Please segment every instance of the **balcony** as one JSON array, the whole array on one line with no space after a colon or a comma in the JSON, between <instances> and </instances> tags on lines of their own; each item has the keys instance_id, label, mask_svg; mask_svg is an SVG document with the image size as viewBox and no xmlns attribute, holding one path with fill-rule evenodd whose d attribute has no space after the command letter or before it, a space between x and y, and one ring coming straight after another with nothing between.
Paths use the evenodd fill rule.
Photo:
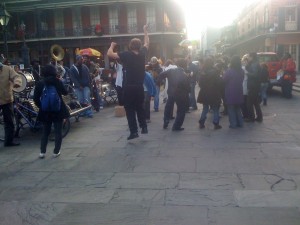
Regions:
<instances>
[{"instance_id":1,"label":"balcony","mask_svg":"<svg viewBox=\"0 0 300 225\"><path fill-rule=\"evenodd\" d=\"M100 34L95 34L95 26L85 27L87 28L78 27L71 29L43 29L38 32L31 32L27 31L25 36L26 40L41 39L51 39L84 37L99 36ZM138 26L136 23L128 26L115 25L113 26L102 26L102 35L128 35L140 33L143 33L143 26ZM180 33L180 31L174 27L170 27L166 28L163 24L149 24L149 33L162 32L171 32ZM7 31L7 37L8 41L14 41L19 40L18 33L15 29L14 31ZM0 33L0 43L3 39L3 33Z\"/></svg>"},{"instance_id":2,"label":"balcony","mask_svg":"<svg viewBox=\"0 0 300 225\"><path fill-rule=\"evenodd\" d=\"M297 31L297 21L285 21L285 31Z\"/></svg>"}]
</instances>

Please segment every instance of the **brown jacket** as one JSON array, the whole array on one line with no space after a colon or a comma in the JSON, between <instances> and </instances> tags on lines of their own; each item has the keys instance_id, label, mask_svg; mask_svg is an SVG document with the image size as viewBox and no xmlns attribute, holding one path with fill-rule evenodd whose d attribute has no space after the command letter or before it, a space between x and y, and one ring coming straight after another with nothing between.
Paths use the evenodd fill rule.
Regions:
<instances>
[{"instance_id":1,"label":"brown jacket","mask_svg":"<svg viewBox=\"0 0 300 225\"><path fill-rule=\"evenodd\" d=\"M8 104L9 103L13 102L13 86L16 85L22 85L22 80L21 76L14 71L11 67L4 65L3 64L2 71L0 68L0 105Z\"/></svg>"}]
</instances>

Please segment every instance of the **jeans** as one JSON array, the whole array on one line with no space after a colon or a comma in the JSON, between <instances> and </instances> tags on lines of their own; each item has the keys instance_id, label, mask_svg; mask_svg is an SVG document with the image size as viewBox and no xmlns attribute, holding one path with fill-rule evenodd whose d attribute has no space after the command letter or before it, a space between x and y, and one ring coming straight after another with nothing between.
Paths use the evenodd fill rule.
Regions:
<instances>
[{"instance_id":1,"label":"jeans","mask_svg":"<svg viewBox=\"0 0 300 225\"><path fill-rule=\"evenodd\" d=\"M4 144L7 145L12 143L13 142L14 134L14 116L13 103L7 103L9 104L0 105L0 109L2 109L4 124L4 129L5 133Z\"/></svg>"},{"instance_id":2,"label":"jeans","mask_svg":"<svg viewBox=\"0 0 300 225\"><path fill-rule=\"evenodd\" d=\"M263 118L263 117L260 105L260 96L258 94L254 93L250 93L248 94L247 103L247 107L249 115L249 119L253 121L255 120L255 116L254 109L255 107L256 115L256 119L261 121Z\"/></svg>"},{"instance_id":3,"label":"jeans","mask_svg":"<svg viewBox=\"0 0 300 225\"><path fill-rule=\"evenodd\" d=\"M263 101L266 101L267 99L267 95L268 85L270 84L266 83L261 83L261 96Z\"/></svg>"},{"instance_id":4,"label":"jeans","mask_svg":"<svg viewBox=\"0 0 300 225\"><path fill-rule=\"evenodd\" d=\"M85 88L80 89L82 88L75 88L75 92L79 102L84 105L89 105L91 103L90 92L90 88L88 87L83 87ZM93 113L92 109L90 109L84 112L85 117L86 116L92 116L93 114Z\"/></svg>"},{"instance_id":5,"label":"jeans","mask_svg":"<svg viewBox=\"0 0 300 225\"><path fill-rule=\"evenodd\" d=\"M144 93L144 102L145 116L146 120L150 120L150 109L151 97L148 93L147 91L145 92Z\"/></svg>"},{"instance_id":6,"label":"jeans","mask_svg":"<svg viewBox=\"0 0 300 225\"><path fill-rule=\"evenodd\" d=\"M130 86L127 86L123 87L124 93L124 105L127 119L130 131L132 134L138 132L136 117L138 118L139 125L143 128L148 126L147 125L145 116L144 103L144 89L142 85L134 85Z\"/></svg>"},{"instance_id":7,"label":"jeans","mask_svg":"<svg viewBox=\"0 0 300 225\"><path fill-rule=\"evenodd\" d=\"M243 118L240 105L227 105L228 109L228 114L230 126L230 128L243 127Z\"/></svg>"},{"instance_id":8,"label":"jeans","mask_svg":"<svg viewBox=\"0 0 300 225\"><path fill-rule=\"evenodd\" d=\"M43 123L43 132L41 140L41 153L46 153L46 150L48 142L48 138L51 131L52 123L54 124L55 139L55 143L54 154L56 154L60 151L62 142L62 132L63 120L59 120L61 121L52 122L52 121Z\"/></svg>"},{"instance_id":9,"label":"jeans","mask_svg":"<svg viewBox=\"0 0 300 225\"><path fill-rule=\"evenodd\" d=\"M159 104L160 90L160 86L157 86L156 84L156 94L154 100L154 110L157 111L159 110Z\"/></svg>"},{"instance_id":10,"label":"jeans","mask_svg":"<svg viewBox=\"0 0 300 225\"><path fill-rule=\"evenodd\" d=\"M192 82L191 84L190 82L190 96L189 94L190 107L194 108L192 109L197 109L197 105L195 95L195 89L196 83Z\"/></svg>"},{"instance_id":11,"label":"jeans","mask_svg":"<svg viewBox=\"0 0 300 225\"><path fill-rule=\"evenodd\" d=\"M218 125L219 123L220 116L219 115L219 106L211 106L211 108L213 111L213 123L214 125ZM209 105L203 105L203 109L200 117L199 123L203 126L207 118L207 114L209 111Z\"/></svg>"}]
</instances>

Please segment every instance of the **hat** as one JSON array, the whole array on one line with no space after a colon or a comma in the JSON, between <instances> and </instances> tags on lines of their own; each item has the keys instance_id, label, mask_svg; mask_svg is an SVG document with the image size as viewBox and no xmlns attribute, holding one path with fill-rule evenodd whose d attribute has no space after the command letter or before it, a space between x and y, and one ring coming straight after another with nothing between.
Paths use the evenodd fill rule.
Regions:
<instances>
[{"instance_id":1,"label":"hat","mask_svg":"<svg viewBox=\"0 0 300 225\"><path fill-rule=\"evenodd\" d=\"M81 55L76 55L76 61L77 61L83 58Z\"/></svg>"},{"instance_id":2,"label":"hat","mask_svg":"<svg viewBox=\"0 0 300 225\"><path fill-rule=\"evenodd\" d=\"M155 56L151 58L150 63L151 64L157 64L158 62L157 56L156 58Z\"/></svg>"}]
</instances>

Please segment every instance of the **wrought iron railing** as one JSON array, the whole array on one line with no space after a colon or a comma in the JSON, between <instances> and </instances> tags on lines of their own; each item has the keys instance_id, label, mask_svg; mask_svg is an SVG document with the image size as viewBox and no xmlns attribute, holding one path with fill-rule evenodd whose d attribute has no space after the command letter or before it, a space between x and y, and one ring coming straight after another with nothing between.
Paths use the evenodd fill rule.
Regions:
<instances>
[{"instance_id":1,"label":"wrought iron railing","mask_svg":"<svg viewBox=\"0 0 300 225\"><path fill-rule=\"evenodd\" d=\"M31 32L27 30L25 36L26 40L46 38L56 38L75 37L94 36L107 35L111 35L134 34L143 32L143 25L132 24L127 26L118 25L110 26L101 26L101 32L95 32L95 26L86 27L84 28L80 27L76 27L72 29L43 29L39 31ZM178 28L174 27L166 27L162 24L150 24L149 28L149 32L176 32L180 33L182 31ZM7 41L20 40L17 30L12 31L8 30L6 35L7 35ZM3 34L0 30L0 43L3 39Z\"/></svg>"}]
</instances>

